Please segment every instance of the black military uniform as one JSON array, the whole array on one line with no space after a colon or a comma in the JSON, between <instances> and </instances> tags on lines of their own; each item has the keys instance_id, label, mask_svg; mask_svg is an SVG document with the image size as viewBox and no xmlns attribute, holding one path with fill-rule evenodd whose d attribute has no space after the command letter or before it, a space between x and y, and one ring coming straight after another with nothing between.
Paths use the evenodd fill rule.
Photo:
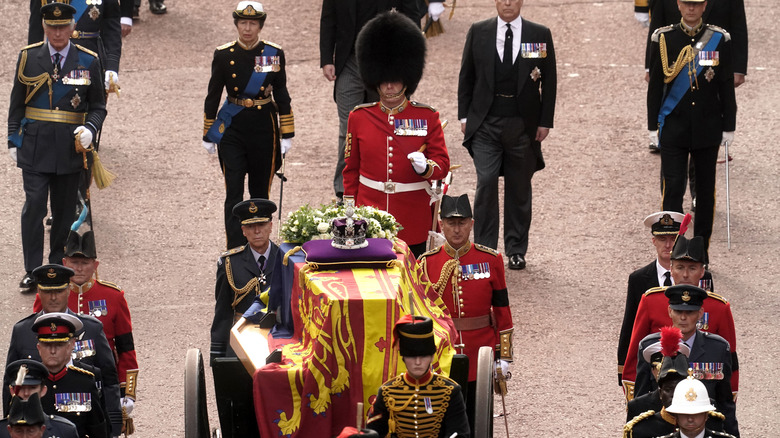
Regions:
<instances>
[{"instance_id":1,"label":"black military uniform","mask_svg":"<svg viewBox=\"0 0 780 438\"><path fill-rule=\"evenodd\" d=\"M723 338L715 334L701 331L697 329L693 339L693 343L688 360L688 365L693 371L693 376L704 384L710 397L714 399L716 408L725 416L724 430L739 437L738 422L736 416L736 410L731 388L732 364L729 343ZM666 289L665 293L669 300L670 307L675 310L698 310L707 296L707 292L695 286L683 285L676 285ZM643 360L638 360L637 371L637 393L644 393L645 383L653 377L647 378L651 373L648 363ZM641 359L645 348L659 341L661 333L653 333L640 341L638 354Z\"/></svg>"},{"instance_id":2,"label":"black military uniform","mask_svg":"<svg viewBox=\"0 0 780 438\"><path fill-rule=\"evenodd\" d=\"M49 374L45 382L47 390L41 401L45 413L62 415L75 424L81 437L89 436L90 438L111 437L101 405L101 396L93 373L75 365L65 365L61 370L48 369ZM38 341L43 344L58 342L70 342L81 329L81 321L75 316L62 313L51 313L39 316L32 327L32 331L37 334Z\"/></svg>"},{"instance_id":3,"label":"black military uniform","mask_svg":"<svg viewBox=\"0 0 780 438\"><path fill-rule=\"evenodd\" d=\"M204 126L203 141L219 144L219 158L225 180L226 192L224 215L228 250L247 243L232 212L233 207L243 200L245 181L247 174L250 197L268 199L274 172L280 168L282 161L280 138L291 139L294 135L294 119L286 83L286 64L284 52L279 45L259 39L252 47L246 47L239 41L233 41L217 48L214 54L211 77L204 106ZM245 19L258 20L262 28L267 14L253 6L260 3L252 2L245 9L233 11L234 20ZM217 113L223 89L227 90L227 99Z\"/></svg>"},{"instance_id":4,"label":"black military uniform","mask_svg":"<svg viewBox=\"0 0 780 438\"><path fill-rule=\"evenodd\" d=\"M10 382L15 386L19 385L24 386L41 386L49 374L45 366L41 363L37 361L29 359L22 359L6 365L5 376L5 381ZM43 435L44 438L78 438L78 432L75 425L68 420L58 415L47 415L44 420L44 424L46 428ZM3 418L0 422L0 438L8 438L9 434L7 428L8 422L8 418ZM10 405L17 403L18 397L14 397ZM5 412L10 414L13 409L10 409ZM38 398L38 392L33 395ZM40 399L38 399L38 404L40 407Z\"/></svg>"},{"instance_id":5,"label":"black military uniform","mask_svg":"<svg viewBox=\"0 0 780 438\"><path fill-rule=\"evenodd\" d=\"M661 150L663 185L663 209L682 213L689 154L696 170L696 186L697 212L694 223L694 235L704 237L707 251L712 230L715 201L715 178L718 150L725 132L733 133L736 127L736 109L730 37L723 29L700 22L697 27L690 29L683 23L659 28L652 36L649 83L647 99L649 131L658 131Z\"/></svg>"},{"instance_id":6,"label":"black military uniform","mask_svg":"<svg viewBox=\"0 0 780 438\"><path fill-rule=\"evenodd\" d=\"M377 396L368 415L367 428L374 430L382 437L390 436L399 438L424 437L449 437L456 433L458 437L470 438L470 431L460 385L447 377L434 373L430 369L417 379L405 372L387 381L379 388ZM433 324L431 318L407 315L396 323L394 331L395 342L398 342L400 355L407 358L412 357L433 355L436 350L433 332Z\"/></svg>"},{"instance_id":7,"label":"black military uniform","mask_svg":"<svg viewBox=\"0 0 780 438\"><path fill-rule=\"evenodd\" d=\"M119 382L113 353L104 334L102 323L95 318L88 315L78 315L66 308L60 310L77 318L81 322L80 336L76 343L75 350L73 354L74 359L99 369L102 376L102 392L105 398L107 416L111 424L113 437L121 434L122 416L120 402ZM25 318L16 323L13 328L6 363L10 363L16 360L26 358L41 360L37 347L38 339L33 329L36 319L45 314L41 311ZM45 265L36 269L33 274L40 290L64 288L68 288L70 278L73 274L72 270L66 267L58 265ZM3 401L7 411L7 407L10 402L10 395L7 382L3 384Z\"/></svg>"},{"instance_id":8,"label":"black military uniform","mask_svg":"<svg viewBox=\"0 0 780 438\"><path fill-rule=\"evenodd\" d=\"M76 24L71 41L99 54L103 71L119 72L122 45L121 32L121 15L119 0L71 0L67 2L76 10L74 17ZM52 2L52 0L30 0L30 14L28 34L28 45L44 40L44 35L41 18L41 6ZM98 79L102 83L103 75Z\"/></svg>"},{"instance_id":9,"label":"black military uniform","mask_svg":"<svg viewBox=\"0 0 780 438\"><path fill-rule=\"evenodd\" d=\"M15 72L8 117L9 148L17 148L17 166L22 169L26 199L21 218L22 244L26 274L19 286L30 289L35 286L29 279L31 271L43 263L44 220L47 212L46 200L50 197L53 220L51 229L49 262L60 263L64 255L64 246L76 207L79 178L84 165L83 154L75 151L74 130L80 127L86 128L94 137L101 127L106 114L103 84L97 54L72 43L57 53L48 43L40 42L22 49ZM54 3L40 8L45 21L53 26L70 26L75 9L69 5Z\"/></svg>"}]
</instances>

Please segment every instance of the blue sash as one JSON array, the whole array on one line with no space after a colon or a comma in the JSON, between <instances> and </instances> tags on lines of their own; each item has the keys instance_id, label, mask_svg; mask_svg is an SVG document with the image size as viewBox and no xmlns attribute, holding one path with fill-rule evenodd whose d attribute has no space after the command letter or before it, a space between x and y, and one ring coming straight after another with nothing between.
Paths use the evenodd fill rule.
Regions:
<instances>
[{"instance_id":1,"label":"blue sash","mask_svg":"<svg viewBox=\"0 0 780 438\"><path fill-rule=\"evenodd\" d=\"M219 143L226 129L231 125L233 117L246 107L231 103L226 98L220 110L214 123L205 136L210 142ZM264 83L267 72L259 72L255 70L252 74L245 89L239 95L240 99L253 98L259 94L261 86ZM276 48L270 45L266 44L262 52L262 56L275 56L277 52Z\"/></svg>"},{"instance_id":2,"label":"blue sash","mask_svg":"<svg viewBox=\"0 0 780 438\"><path fill-rule=\"evenodd\" d=\"M52 103L58 102L71 90L70 86L66 85L60 80L52 83ZM51 109L49 104L48 93L44 91L42 87L39 91L37 96L27 105L33 108L44 109ZM13 134L9 136L8 140L18 148L22 147L25 124L36 122L25 117L21 121L19 130ZM77 49L75 46L71 45L70 50L77 50L79 57L79 66L85 66L87 69L91 65L95 58L88 53ZM91 81L97 78L90 78Z\"/></svg>"},{"instance_id":3,"label":"blue sash","mask_svg":"<svg viewBox=\"0 0 780 438\"><path fill-rule=\"evenodd\" d=\"M664 100L658 116L659 132L659 140L660 138L662 129L665 121L666 116L670 114L690 88L690 80L686 75L678 74L671 86ZM699 63L698 54L701 50L706 51L713 51L718 45L723 35L719 32L712 31L712 36L703 48L696 52L695 60L696 77L700 74L703 67Z\"/></svg>"},{"instance_id":4,"label":"blue sash","mask_svg":"<svg viewBox=\"0 0 780 438\"><path fill-rule=\"evenodd\" d=\"M79 1L74 1L70 2L70 5L76 9L76 13L74 15L74 23L78 23L83 14L86 10L88 5L86 4L86 0L83 0Z\"/></svg>"}]
</instances>

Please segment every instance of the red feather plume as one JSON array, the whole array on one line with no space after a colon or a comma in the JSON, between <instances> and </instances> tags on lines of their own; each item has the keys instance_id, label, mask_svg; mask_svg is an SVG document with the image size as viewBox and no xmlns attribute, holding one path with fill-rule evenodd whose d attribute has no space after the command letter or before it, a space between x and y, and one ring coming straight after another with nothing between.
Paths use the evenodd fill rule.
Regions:
<instances>
[{"instance_id":1,"label":"red feather plume","mask_svg":"<svg viewBox=\"0 0 780 438\"><path fill-rule=\"evenodd\" d=\"M684 217L684 218L681 224L678 235L684 235L687 231L689 225L692 219L691 213L687 213Z\"/></svg>"},{"instance_id":2,"label":"red feather plume","mask_svg":"<svg viewBox=\"0 0 780 438\"><path fill-rule=\"evenodd\" d=\"M680 329L672 326L662 327L660 332L661 334L660 339L661 347L661 351L664 356L674 357L678 352L679 346L682 336Z\"/></svg>"}]
</instances>

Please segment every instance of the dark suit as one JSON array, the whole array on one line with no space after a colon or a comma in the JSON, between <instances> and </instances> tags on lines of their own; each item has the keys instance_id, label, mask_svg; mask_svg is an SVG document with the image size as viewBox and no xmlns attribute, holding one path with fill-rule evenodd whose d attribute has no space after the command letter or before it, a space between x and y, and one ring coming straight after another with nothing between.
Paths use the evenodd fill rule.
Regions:
<instances>
[{"instance_id":1,"label":"dark suit","mask_svg":"<svg viewBox=\"0 0 780 438\"><path fill-rule=\"evenodd\" d=\"M211 362L217 357L234 357L235 353L229 346L230 330L234 323L240 318L253 302L254 298L266 290L271 283L276 270L281 270L281 262L283 255L275 243L270 242L271 249L264 265L263 275L265 280L255 282L261 275L260 269L249 246L240 247L223 253L219 261L216 275L215 298L215 310L211 330ZM277 296L272 296L268 304L271 310L277 310ZM243 289L251 282L257 284L247 289L245 294L241 294L237 291ZM234 300L240 300L234 305Z\"/></svg>"},{"instance_id":2,"label":"dark suit","mask_svg":"<svg viewBox=\"0 0 780 438\"><path fill-rule=\"evenodd\" d=\"M122 15L120 9L119 0L102 0L88 5L85 0L71 0L70 4L78 9L84 8L82 16L73 18L77 19L75 30L81 33L79 38L72 38L72 42L80 45L99 54L103 70L119 71L122 44L120 19ZM40 11L41 7L41 0L30 0L30 14L28 34L28 45L44 40L44 35ZM102 82L103 76L94 79Z\"/></svg>"},{"instance_id":3,"label":"dark suit","mask_svg":"<svg viewBox=\"0 0 780 438\"><path fill-rule=\"evenodd\" d=\"M619 339L617 354L618 362L618 372L619 386L622 386L622 370L629 347L634 322L641 297L648 289L660 286L658 283L656 260L641 268L636 270L629 275L623 322L621 328ZM630 415L629 419L634 417Z\"/></svg>"},{"instance_id":4,"label":"dark suit","mask_svg":"<svg viewBox=\"0 0 780 438\"><path fill-rule=\"evenodd\" d=\"M709 397L715 401L715 406L725 417L724 429L735 436L739 436L739 432L731 386L732 365L729 344L726 340L717 335L697 330L695 339L688 359L690 367L695 370L703 370L707 367L714 365L718 372L711 374L705 371L703 376L696 376L706 386ZM660 340L660 333L655 333L645 337L639 344L637 372L635 394L640 395L651 391L656 383L648 363L642 359L644 348Z\"/></svg>"},{"instance_id":5,"label":"dark suit","mask_svg":"<svg viewBox=\"0 0 780 438\"><path fill-rule=\"evenodd\" d=\"M102 377L102 390L106 405L107 416L113 428L114 437L121 433L121 423L122 419L118 378L113 353L104 334L102 323L94 317L87 315L79 315L67 309L67 313L79 318L84 326L80 339L81 343L92 342L93 353L85 352L86 356L79 358L81 362L99 369ZM37 336L32 327L35 319L43 313L39 311L17 322L13 327L7 357L6 363L10 363L16 360L28 358L41 361L37 346ZM8 388L9 382L3 382L3 405L7 415L11 397Z\"/></svg>"},{"instance_id":6,"label":"dark suit","mask_svg":"<svg viewBox=\"0 0 780 438\"><path fill-rule=\"evenodd\" d=\"M365 90L357 69L354 46L358 34L367 21L379 14L394 8L418 24L424 12L420 0L374 0L370 1L352 0L323 0L320 23L320 66L334 65L336 77L334 85L334 97L339 117L339 126L338 155L333 184L335 194L343 194L344 190L342 173L344 168L344 148L349 113L356 105L377 100L376 90Z\"/></svg>"},{"instance_id":7,"label":"dark suit","mask_svg":"<svg viewBox=\"0 0 780 438\"><path fill-rule=\"evenodd\" d=\"M735 132L737 107L735 98L730 39L721 30L705 25L692 37L686 34L679 23L675 25L659 28L652 37L650 76L647 98L648 116L648 129L652 131L659 130L663 181L663 210L682 212L689 155L696 170L696 194L697 210L694 221L694 235L703 237L707 250L712 232L715 203L715 180L717 155L723 132ZM696 45L712 32L713 42L720 38L717 44L699 55L718 55L718 65L702 66L698 74L692 69L694 75L689 77L689 64L684 65L672 82L666 85L662 58L666 58L669 66L687 46ZM662 126L659 117L664 102L677 79L682 80L687 89L677 103L668 106L672 108L666 116ZM661 53L660 39L665 39L666 53Z\"/></svg>"},{"instance_id":8,"label":"dark suit","mask_svg":"<svg viewBox=\"0 0 780 438\"><path fill-rule=\"evenodd\" d=\"M20 81L19 75L29 78L53 76L54 70L48 44L40 42L22 49L15 73L8 117L8 136L24 135L17 143L8 145L19 147L17 165L22 171L26 198L22 213L22 241L25 269L28 273L42 264L44 235L43 220L47 213L47 198L51 198L51 211L53 218L51 229L49 263L62 263L65 243L76 207L79 176L83 169L83 155L75 152L73 131L82 124L95 135L100 129L106 114L103 82L97 56L70 43L67 56L57 74L57 81L53 83L53 101L49 103L49 88L45 80L26 105L27 93L35 89ZM57 110L56 114L71 119L67 121L52 121L37 119L27 114L27 110L45 112ZM20 63L26 54L26 60L23 67Z\"/></svg>"},{"instance_id":9,"label":"dark suit","mask_svg":"<svg viewBox=\"0 0 780 438\"><path fill-rule=\"evenodd\" d=\"M748 52L748 36L744 0L708 0L707 5L702 18L704 22L710 24L724 28L731 35L733 43L733 69L735 73L747 74ZM651 51L651 36L656 29L664 26L680 23L681 15L678 8L676 0L650 0L650 15L651 19L649 29L647 47L646 68L649 68Z\"/></svg>"},{"instance_id":10,"label":"dark suit","mask_svg":"<svg viewBox=\"0 0 780 438\"><path fill-rule=\"evenodd\" d=\"M473 24L468 32L462 58L458 90L458 119L467 118L464 144L474 159L478 179L474 208L474 242L493 248L497 248L499 220L498 197L498 180L501 169L513 170L506 173L504 241L506 255L526 254L531 216L531 178L534 172L544 167L540 144L534 140L538 126L552 128L556 96L556 63L551 31L544 26L522 19L520 43L546 43L546 56L533 58L519 50L512 66L512 75L517 77L517 88L499 96L496 81L497 70L501 70L496 44L497 18L490 18ZM514 114L510 117L496 116L493 107L505 98L513 99L514 107L507 108Z\"/></svg>"}]
</instances>

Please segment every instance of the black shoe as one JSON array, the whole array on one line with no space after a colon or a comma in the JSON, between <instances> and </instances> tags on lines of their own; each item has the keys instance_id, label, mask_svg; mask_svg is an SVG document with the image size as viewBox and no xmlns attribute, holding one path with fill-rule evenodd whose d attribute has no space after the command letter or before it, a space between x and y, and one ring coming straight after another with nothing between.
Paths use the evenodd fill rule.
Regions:
<instances>
[{"instance_id":1,"label":"black shoe","mask_svg":"<svg viewBox=\"0 0 780 438\"><path fill-rule=\"evenodd\" d=\"M149 3L150 10L153 14L162 15L160 14L165 14L167 12L167 8L162 0L150 0Z\"/></svg>"},{"instance_id":2,"label":"black shoe","mask_svg":"<svg viewBox=\"0 0 780 438\"><path fill-rule=\"evenodd\" d=\"M20 282L19 286L22 292L30 292L34 290L37 286L31 274L32 273L27 272L24 276Z\"/></svg>"},{"instance_id":3,"label":"black shoe","mask_svg":"<svg viewBox=\"0 0 780 438\"><path fill-rule=\"evenodd\" d=\"M45 225L50 227L52 224L53 218L52 216L48 216L45 221Z\"/></svg>"},{"instance_id":4,"label":"black shoe","mask_svg":"<svg viewBox=\"0 0 780 438\"><path fill-rule=\"evenodd\" d=\"M694 212L696 211L696 199L697 198L693 197L691 207L691 211Z\"/></svg>"},{"instance_id":5,"label":"black shoe","mask_svg":"<svg viewBox=\"0 0 780 438\"><path fill-rule=\"evenodd\" d=\"M513 270L521 270L526 268L526 262L523 256L518 254L514 254L509 257L509 268Z\"/></svg>"},{"instance_id":6,"label":"black shoe","mask_svg":"<svg viewBox=\"0 0 780 438\"><path fill-rule=\"evenodd\" d=\"M658 154L661 151L659 146L653 143L650 143L649 146L649 151L654 154Z\"/></svg>"}]
</instances>

